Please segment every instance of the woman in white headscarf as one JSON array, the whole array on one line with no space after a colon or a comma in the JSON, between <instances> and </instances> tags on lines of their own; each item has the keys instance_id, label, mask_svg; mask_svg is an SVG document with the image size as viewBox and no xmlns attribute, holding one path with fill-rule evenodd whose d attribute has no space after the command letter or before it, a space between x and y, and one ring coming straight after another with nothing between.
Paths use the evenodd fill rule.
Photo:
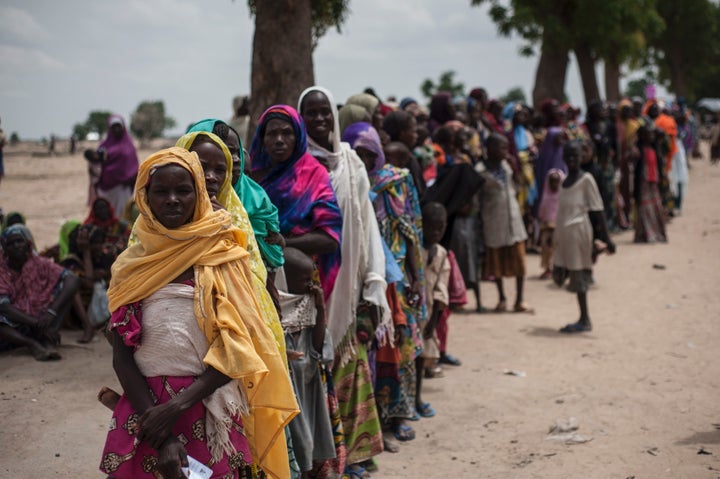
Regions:
<instances>
[{"instance_id":1,"label":"woman in white headscarf","mask_svg":"<svg viewBox=\"0 0 720 479\"><path fill-rule=\"evenodd\" d=\"M328 325L336 353L336 361L333 373L343 424L343 429L348 452L347 464L352 471L358 463L368 460L382 451L382 437L367 356L368 344L376 337L381 343L394 336L386 295L385 260L381 237L369 195L370 185L364 164L347 143L341 143L338 112L331 93L322 87L310 87L301 94L297 107L306 125L310 153L327 168L343 217L343 241L341 247L342 261L334 289L327 300Z\"/></svg>"}]
</instances>

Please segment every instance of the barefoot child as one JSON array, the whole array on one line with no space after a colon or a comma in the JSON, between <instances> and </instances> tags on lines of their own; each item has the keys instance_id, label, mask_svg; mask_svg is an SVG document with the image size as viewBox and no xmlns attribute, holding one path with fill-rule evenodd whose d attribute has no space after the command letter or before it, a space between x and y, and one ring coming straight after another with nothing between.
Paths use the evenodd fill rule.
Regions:
<instances>
[{"instance_id":1,"label":"barefoot child","mask_svg":"<svg viewBox=\"0 0 720 479\"><path fill-rule=\"evenodd\" d=\"M593 245L595 237L605 243L610 254L615 253L615 245L609 238L602 199L593 176L581 170L582 143L578 140L573 140L564 146L563 157L568 169L568 177L563 181L559 196L556 226L553 240L555 247L553 274L554 281L560 286L569 278L569 290L576 293L580 310L580 317L578 321L567 325L559 330L564 333L574 333L591 331L592 327L587 306L587 292L591 282Z\"/></svg>"},{"instance_id":2,"label":"barefoot child","mask_svg":"<svg viewBox=\"0 0 720 479\"><path fill-rule=\"evenodd\" d=\"M508 156L508 140L500 133L491 133L486 142L487 158L485 163L478 163L476 168L485 181L481 190L481 212L486 253L485 258L484 273L495 278L500 300L494 311L499 313L507 311L507 302L503 285L503 277L516 277L516 299L513 312L528 312L532 309L523 302L523 291L525 272L525 243L527 236L513 183L513 174L512 169L506 160Z\"/></svg>"},{"instance_id":3,"label":"barefoot child","mask_svg":"<svg viewBox=\"0 0 720 479\"><path fill-rule=\"evenodd\" d=\"M565 175L563 171L558 169L551 169L546 177L544 190L538 213L538 219L540 223L541 261L541 265L543 272L539 279L550 279L552 275L551 271L553 251L553 234L555 227L558 205L558 201L561 182Z\"/></svg>"},{"instance_id":4,"label":"barefoot child","mask_svg":"<svg viewBox=\"0 0 720 479\"><path fill-rule=\"evenodd\" d=\"M294 380L297 398L302 412L290 423L290 427L295 455L302 473L312 470L314 462L321 462L336 457L332 426L330 420L321 374L323 363L331 364L333 360L333 347L330 337L326 333L327 323L322 289L312 281L314 268L312 260L300 250L288 247L284 252L285 264L284 269L287 286L279 285L278 289L282 314L282 322L288 354L290 373Z\"/></svg>"},{"instance_id":5,"label":"barefoot child","mask_svg":"<svg viewBox=\"0 0 720 479\"><path fill-rule=\"evenodd\" d=\"M427 377L437 377L442 371L437 365L440 354L436 328L443 311L448 307L449 301L448 285L451 267L446 249L439 244L445 232L447 218L445 209L440 203L430 202L425 205L422 210L423 222L423 248L422 252L425 277L425 286L427 310L426 320L421 321L423 340L423 352L417 359L417 382L416 407L418 414L424 417L433 417L435 412L429 403L424 403L421 398L421 391L423 374Z\"/></svg>"}]
</instances>

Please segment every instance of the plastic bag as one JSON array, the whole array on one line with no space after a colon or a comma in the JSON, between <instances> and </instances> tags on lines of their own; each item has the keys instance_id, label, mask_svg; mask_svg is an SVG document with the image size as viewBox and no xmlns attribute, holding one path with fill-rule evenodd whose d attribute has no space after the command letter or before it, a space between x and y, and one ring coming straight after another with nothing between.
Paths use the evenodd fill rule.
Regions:
<instances>
[{"instance_id":1,"label":"plastic bag","mask_svg":"<svg viewBox=\"0 0 720 479\"><path fill-rule=\"evenodd\" d=\"M107 288L104 280L94 282L92 297L87 310L87 315L90 322L95 326L100 326L110 319L109 305L107 295Z\"/></svg>"}]
</instances>

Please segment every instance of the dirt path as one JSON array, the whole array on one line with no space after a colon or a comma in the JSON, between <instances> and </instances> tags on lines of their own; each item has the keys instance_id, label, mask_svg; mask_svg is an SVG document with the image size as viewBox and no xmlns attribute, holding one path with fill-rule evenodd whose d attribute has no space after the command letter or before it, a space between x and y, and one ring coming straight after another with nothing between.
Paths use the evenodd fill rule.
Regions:
<instances>
[{"instance_id":1,"label":"dirt path","mask_svg":"<svg viewBox=\"0 0 720 479\"><path fill-rule=\"evenodd\" d=\"M446 370L445 377L426 381L424 396L438 411L437 417L414 423L419 438L402 446L400 454L381 454L375 479L408 478L720 478L720 367L718 363L720 304L718 285L720 278L720 168L694 160L685 212L670 225L668 245L633 245L631 232L617 237L618 255L601 258L595 270L597 285L588 295L595 331L584 336L565 337L555 331L578 316L574 295L532 278L527 281L526 299L538 312L534 315L492 315L458 314L451 317L450 351L464 361L462 367ZM80 332L65 332L62 362L41 364L18 352L0 354L0 477L96 478L109 414L94 398L101 385L116 386L109 346L102 340L83 347L75 342ZM84 162L78 157L42 158L6 157L7 176L0 190L0 204L6 212L17 208L26 213L40 247L49 245L64 217L83 218L86 189ZM577 418L577 434L591 441L573 446L548 438L548 429L557 419ZM497 299L493 284L483 284L484 303L492 307ZM539 275L539 257L527 256L530 277ZM525 376L506 375L505 370L521 371Z\"/></svg>"}]
</instances>

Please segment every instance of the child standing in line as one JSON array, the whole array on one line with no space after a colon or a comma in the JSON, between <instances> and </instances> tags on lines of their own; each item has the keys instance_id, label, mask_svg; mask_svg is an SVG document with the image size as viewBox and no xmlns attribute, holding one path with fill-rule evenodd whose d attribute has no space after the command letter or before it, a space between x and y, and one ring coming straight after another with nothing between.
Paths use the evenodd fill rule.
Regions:
<instances>
[{"instance_id":1,"label":"child standing in line","mask_svg":"<svg viewBox=\"0 0 720 479\"><path fill-rule=\"evenodd\" d=\"M564 172L559 169L551 169L546 177L541 201L538 212L538 219L540 223L541 259L541 266L544 272L541 274L540 279L550 279L552 276L553 236L558 208L558 202L561 183L565 176Z\"/></svg>"},{"instance_id":2,"label":"child standing in line","mask_svg":"<svg viewBox=\"0 0 720 479\"><path fill-rule=\"evenodd\" d=\"M314 463L320 463L336 457L332 425L321 375L321 368L332 363L334 356L332 341L327 333L327 323L322 289L312 281L314 267L311 259L297 248L286 248L284 252L285 263L284 268L286 284L278 284L278 290L282 315L281 321L285 335L289 367L301 413L290 422L289 428L292 438L295 455L304 478L307 472L313 469Z\"/></svg>"},{"instance_id":3,"label":"child standing in line","mask_svg":"<svg viewBox=\"0 0 720 479\"><path fill-rule=\"evenodd\" d=\"M436 329L443 311L448 307L450 301L448 287L451 267L447 250L439 244L445 232L447 219L445 209L440 203L430 202L425 205L422 210L423 222L423 248L422 253L425 276L425 289L427 310L426 319L421 322L423 341L423 352L417 359L416 407L419 414L424 417L432 417L436 413L429 403L424 403L421 398L422 377L439 377L442 371L437 364L440 357L439 343Z\"/></svg>"},{"instance_id":4,"label":"child standing in line","mask_svg":"<svg viewBox=\"0 0 720 479\"><path fill-rule=\"evenodd\" d=\"M579 140L574 140L565 145L563 152L563 158L568 168L568 174L563 183L559 194L556 227L553 240L555 247L553 278L557 285L561 286L569 278L569 291L577 293L580 315L579 321L567 325L559 330L564 333L575 333L591 331L592 327L587 307L587 292L592 282L593 246L596 238L607 244L607 251L612 255L615 251L615 245L609 237L602 198L592 175L581 170L582 144Z\"/></svg>"},{"instance_id":5,"label":"child standing in line","mask_svg":"<svg viewBox=\"0 0 720 479\"><path fill-rule=\"evenodd\" d=\"M484 273L495 278L499 296L499 301L494 311L498 313L507 311L507 302L503 285L503 277L516 277L516 299L513 312L532 312L531 308L523 301L524 278L526 273L525 262L525 243L527 236L513 182L513 170L506 160L509 154L507 137L498 133L492 133L487 139L486 144L487 158L485 163L478 163L476 169L485 180L481 192L481 211L485 251Z\"/></svg>"}]
</instances>

